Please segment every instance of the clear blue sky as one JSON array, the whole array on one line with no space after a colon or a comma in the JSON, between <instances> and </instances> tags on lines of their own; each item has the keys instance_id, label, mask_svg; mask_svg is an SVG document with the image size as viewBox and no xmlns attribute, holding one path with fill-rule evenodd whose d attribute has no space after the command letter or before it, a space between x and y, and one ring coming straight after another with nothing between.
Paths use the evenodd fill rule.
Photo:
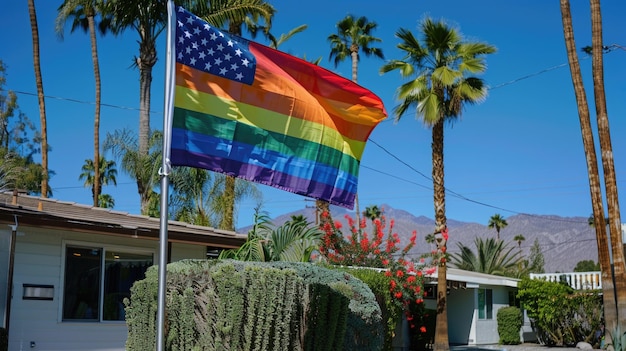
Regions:
<instances>
[{"instance_id":1,"label":"clear blue sky","mask_svg":"<svg viewBox=\"0 0 626 351\"><path fill-rule=\"evenodd\" d=\"M488 99L479 105L467 107L461 120L445 131L445 180L447 189L466 198L447 195L447 218L486 224L490 216L498 212L505 217L520 213L587 217L591 212L587 174L575 101L565 49L558 1L533 0L523 1L482 0L476 1L417 1L322 0L314 2L273 0L277 11L272 31L278 36L301 24L308 24L309 28L281 46L281 50L310 59L323 56L322 65L350 79L350 65L347 61L336 68L328 61L329 44L326 38L335 31L335 23L349 13L379 23L374 35L384 40L380 45L387 59L401 58L394 33L401 27L415 31L423 17L442 18L457 26L467 39L486 41L499 50L487 58L488 70L483 77L491 88ZM88 36L81 32L69 33L69 25L61 42L53 30L59 1L36 1L40 37L42 70L47 112L50 169L56 173L50 182L56 199L91 204L91 193L78 179L84 160L93 157L93 75ZM402 83L396 72L381 76L378 71L383 61L362 56L358 81L383 99L391 118L374 129L362 159L359 182L360 206L388 204L414 214L433 218L430 131L409 112L398 124L392 122L396 87ZM138 54L137 34L130 30L119 37L98 37L102 79L102 106L101 140L114 129L138 128L139 74L131 65L133 57ZM33 68L30 27L26 1L8 1L0 13L3 40L0 58L8 67L7 87L17 92L20 110L38 123L39 119ZM626 118L626 64L626 51L618 50L605 55L605 81L618 187L623 193L626 162ZM626 7L622 2L605 0L602 5L605 45L616 44L626 46L623 23ZM264 209L274 216L313 205L303 197L260 185L265 195ZM158 43L159 62L153 70L151 128L162 129L165 34ZM139 199L135 183L127 175L119 174L117 187L105 187L103 191L115 197L116 210L139 213ZM590 17L588 1L572 1L572 8L577 46L590 45ZM592 113L595 118L591 83L591 61L580 57ZM246 201L241 204L238 226L250 225L255 201Z\"/></svg>"}]
</instances>

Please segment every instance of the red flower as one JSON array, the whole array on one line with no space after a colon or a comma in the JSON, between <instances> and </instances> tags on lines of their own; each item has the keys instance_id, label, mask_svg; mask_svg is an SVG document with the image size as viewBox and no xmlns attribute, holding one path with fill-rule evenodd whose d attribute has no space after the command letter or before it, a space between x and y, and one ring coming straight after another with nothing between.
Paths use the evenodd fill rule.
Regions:
<instances>
[{"instance_id":1,"label":"red flower","mask_svg":"<svg viewBox=\"0 0 626 351\"><path fill-rule=\"evenodd\" d=\"M425 333L426 333L426 330L425 326L421 326L420 328L420 332Z\"/></svg>"},{"instance_id":2,"label":"red flower","mask_svg":"<svg viewBox=\"0 0 626 351\"><path fill-rule=\"evenodd\" d=\"M399 299L402 298L402 292L397 292L395 295L395 297Z\"/></svg>"},{"instance_id":3,"label":"red flower","mask_svg":"<svg viewBox=\"0 0 626 351\"><path fill-rule=\"evenodd\" d=\"M448 233L448 229L446 226L443 231L441 233L444 239L447 241L449 237Z\"/></svg>"},{"instance_id":4,"label":"red flower","mask_svg":"<svg viewBox=\"0 0 626 351\"><path fill-rule=\"evenodd\" d=\"M397 277L401 277L405 274L400 270L397 270L396 275Z\"/></svg>"}]
</instances>

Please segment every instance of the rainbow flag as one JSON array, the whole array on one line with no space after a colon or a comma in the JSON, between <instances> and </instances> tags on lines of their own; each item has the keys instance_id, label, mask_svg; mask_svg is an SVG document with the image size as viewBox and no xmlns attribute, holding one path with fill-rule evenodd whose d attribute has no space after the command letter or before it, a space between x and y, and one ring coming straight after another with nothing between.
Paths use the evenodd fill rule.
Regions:
<instances>
[{"instance_id":1,"label":"rainbow flag","mask_svg":"<svg viewBox=\"0 0 626 351\"><path fill-rule=\"evenodd\" d=\"M381 100L370 91L321 67L262 45L220 31L181 7L176 8L175 46L176 50L174 108L172 123L171 164L175 166L188 166L210 170L275 187L298 194L324 200L336 205L352 208L357 190L359 163L367 140L374 127L387 116Z\"/></svg>"}]
</instances>

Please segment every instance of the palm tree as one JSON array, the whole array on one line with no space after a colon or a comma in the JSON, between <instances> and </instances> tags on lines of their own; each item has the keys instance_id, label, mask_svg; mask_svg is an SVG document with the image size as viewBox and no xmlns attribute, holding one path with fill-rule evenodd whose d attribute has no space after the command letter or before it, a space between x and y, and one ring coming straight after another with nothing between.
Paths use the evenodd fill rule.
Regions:
<instances>
[{"instance_id":1,"label":"palm tree","mask_svg":"<svg viewBox=\"0 0 626 351\"><path fill-rule=\"evenodd\" d=\"M573 85L577 103L580 127L588 172L590 191L598 251L598 257L601 268L601 277L603 284L603 306L606 325L610 328L618 324L618 314L625 318L626 313L618 313L618 307L616 301L615 285L613 279L610 256L609 252L604 210L597 157L589 109L576 49L569 0L561 0L560 5L562 17L564 37ZM597 51L598 39L594 36L596 40L593 46L593 56L602 56ZM606 341L610 343L611 339Z\"/></svg>"},{"instance_id":2,"label":"palm tree","mask_svg":"<svg viewBox=\"0 0 626 351\"><path fill-rule=\"evenodd\" d=\"M485 43L464 41L459 31L446 25L443 21L435 22L431 19L425 19L421 25L421 31L424 37L422 43L409 30L401 28L395 35L402 41L397 47L406 54L403 59L390 61L381 68L383 74L397 69L402 77L410 79L398 88L398 96L401 102L394 110L397 122L410 107L416 107L417 114L427 126L432 127L432 170L436 232L441 233L447 231L446 226L444 173L444 123L455 121L461 114L465 105L482 101L487 96L487 88L482 79L473 75L482 73L486 70L485 55L495 52L495 48ZM442 292L437 298L437 316L435 342L434 347L436 351L449 350L446 295L446 263L443 259L438 265L438 291ZM447 244L443 243L443 250Z\"/></svg>"},{"instance_id":3,"label":"palm tree","mask_svg":"<svg viewBox=\"0 0 626 351\"><path fill-rule=\"evenodd\" d=\"M134 161L139 163L128 167L133 170L133 174L143 174L143 178L136 178L142 206L142 213L147 213L150 208L150 198L154 199L153 182L148 176L153 170L151 165L145 162L150 160L150 110L152 68L157 61L156 40L163 31L167 22L167 14L166 1L136 0L113 0L105 2L104 13L111 16L111 29L113 33L118 34L129 28L134 29L139 35L139 56L135 58L135 64L140 70L140 110L138 143L135 155L127 158L128 162ZM187 1L178 2L189 10L213 25L222 28L226 26L235 28L250 23L257 19L262 18L269 24L274 12L273 7L261 0L220 0L208 2ZM229 223L225 223L226 227L233 228L234 204L235 195L227 195L232 204L225 209ZM231 194L235 192L234 178L228 183ZM138 171L143 167L148 167L146 171Z\"/></svg>"},{"instance_id":4,"label":"palm tree","mask_svg":"<svg viewBox=\"0 0 626 351\"><path fill-rule=\"evenodd\" d=\"M41 147L42 161L41 165L42 169L41 180L41 197L47 198L49 193L48 184L49 177L48 162L47 124L45 105L45 99L41 71L40 58L39 39L37 18L34 0L28 0L28 5L31 28L33 51L34 68L38 98L40 119L41 135Z\"/></svg>"},{"instance_id":5,"label":"palm tree","mask_svg":"<svg viewBox=\"0 0 626 351\"><path fill-rule=\"evenodd\" d=\"M173 192L170 204L172 214L174 219L197 225L216 227L222 229L233 230L234 228L224 226L226 214L224 205L226 201L224 196L226 175L212 172L202 169L187 167L180 167L173 170L171 177L171 181ZM235 192L235 203L239 203L243 198L251 196L260 202L261 194L252 182L237 182Z\"/></svg>"},{"instance_id":6,"label":"palm tree","mask_svg":"<svg viewBox=\"0 0 626 351\"><path fill-rule=\"evenodd\" d=\"M329 59L334 60L335 67L349 57L352 59L352 80L357 83L357 70L361 52L368 57L373 55L384 60L384 56L381 48L371 47L372 43L378 43L383 40L372 36L372 32L376 29L377 24L368 20L366 17L360 17L355 19L352 15L348 15L337 23L337 33L329 36L328 39L331 44L331 50Z\"/></svg>"},{"instance_id":7,"label":"palm tree","mask_svg":"<svg viewBox=\"0 0 626 351\"><path fill-rule=\"evenodd\" d=\"M150 154L144 155L139 152L139 144L136 135L131 131L127 129L113 131L113 134L108 133L103 144L103 150L112 152L114 158L120 162L121 168L124 172L136 180L141 201L141 213L149 216L151 207L151 201L155 201L155 194L154 189L159 183L158 167L161 163L162 153L162 133L158 131L153 131L150 140Z\"/></svg>"},{"instance_id":8,"label":"palm tree","mask_svg":"<svg viewBox=\"0 0 626 351\"><path fill-rule=\"evenodd\" d=\"M364 217L369 219L372 221L381 217L382 213L381 209L376 205L372 205L374 206L368 206L363 213Z\"/></svg>"},{"instance_id":9,"label":"palm tree","mask_svg":"<svg viewBox=\"0 0 626 351\"><path fill-rule=\"evenodd\" d=\"M100 194L98 202L100 208L112 208L115 206L115 202L113 197L109 194Z\"/></svg>"},{"instance_id":10,"label":"palm tree","mask_svg":"<svg viewBox=\"0 0 626 351\"><path fill-rule=\"evenodd\" d=\"M516 234L518 235L514 236L513 240L517 242L518 243L518 247L520 250L521 253L521 244L524 240L525 242L525 237L521 234Z\"/></svg>"},{"instance_id":11,"label":"palm tree","mask_svg":"<svg viewBox=\"0 0 626 351\"><path fill-rule=\"evenodd\" d=\"M302 32L308 28L308 25L304 24L290 30L290 31L285 34L281 34L279 38L271 40L269 46L277 50L279 46L286 41L290 39L296 34Z\"/></svg>"},{"instance_id":12,"label":"palm tree","mask_svg":"<svg viewBox=\"0 0 626 351\"><path fill-rule=\"evenodd\" d=\"M621 218L613 154L604 86L603 53L604 47L603 42L600 0L591 0L592 38L592 71L599 142L603 169L604 182L609 221L609 233L614 233L618 235L610 235L613 263L613 273L615 284L617 306L618 324L622 326L626 325L626 266L624 250L621 235Z\"/></svg>"},{"instance_id":13,"label":"palm tree","mask_svg":"<svg viewBox=\"0 0 626 351\"><path fill-rule=\"evenodd\" d=\"M71 32L80 27L85 31L89 33L91 46L91 53L94 71L95 87L94 139L94 156L93 160L100 160L100 156L99 152L100 148L100 115L101 93L101 81L98 54L97 45L95 17L101 10L102 1L96 0L65 0L62 5L58 8L58 15L56 21L56 30L62 39L65 23L68 19L72 17L72 23ZM91 162L94 166L94 186L93 201L95 207L99 206L100 184L100 173L99 162ZM99 29L102 35L106 32L108 25L110 19L106 19L100 22Z\"/></svg>"},{"instance_id":14,"label":"palm tree","mask_svg":"<svg viewBox=\"0 0 626 351\"><path fill-rule=\"evenodd\" d=\"M102 156L100 156L100 162L95 166L92 159L86 159L84 164L81 169L81 173L79 176L79 180L84 180L84 186L91 188L93 194L98 194L98 203L96 207L104 207L106 206L101 206L101 201L102 186L112 184L117 186L116 179L117 171L115 162L107 160ZM110 206L112 198L103 198L108 204L106 207L113 207ZM96 169L100 169L100 173L96 173Z\"/></svg>"},{"instance_id":15,"label":"palm tree","mask_svg":"<svg viewBox=\"0 0 626 351\"><path fill-rule=\"evenodd\" d=\"M477 272L496 275L507 276L515 275L515 269L519 266L521 259L518 252L513 252L514 246L505 245L503 241L490 238L484 239L476 237L474 241L476 252L472 251L472 249L460 243L458 245L460 252L451 255L451 264L460 269Z\"/></svg>"},{"instance_id":16,"label":"palm tree","mask_svg":"<svg viewBox=\"0 0 626 351\"><path fill-rule=\"evenodd\" d=\"M362 16L356 19L352 15L348 15L338 22L336 26L338 32L327 37L331 45L331 49L329 59L333 60L335 67L348 58L351 58L352 66L352 81L356 83L357 79L358 64L361 51L366 57L374 56L384 60L384 56L381 48L371 46L372 44L382 42L380 38L372 36L372 32L376 29L377 24L368 20L366 17ZM358 198L358 193L355 196L355 210L357 223L360 223L360 212ZM317 205L321 212L323 206L327 210L327 205L318 200Z\"/></svg>"},{"instance_id":17,"label":"palm tree","mask_svg":"<svg viewBox=\"0 0 626 351\"><path fill-rule=\"evenodd\" d=\"M219 258L228 258L249 261L275 261L298 262L309 262L314 251L319 248L319 243L323 236L323 232L316 226L301 218L293 218L277 228L272 227L269 217L257 209L255 213L255 221L253 227L249 232L247 241L238 249L225 250L221 252Z\"/></svg>"},{"instance_id":18,"label":"palm tree","mask_svg":"<svg viewBox=\"0 0 626 351\"><path fill-rule=\"evenodd\" d=\"M496 215L491 216L488 223L488 228L493 229L495 229L497 233L497 240L500 240L500 230L508 226L506 219L499 214L494 214Z\"/></svg>"},{"instance_id":19,"label":"palm tree","mask_svg":"<svg viewBox=\"0 0 626 351\"><path fill-rule=\"evenodd\" d=\"M269 31L271 28L271 21L276 11L272 5L265 1L261 0L223 0L219 1L210 1L208 7L201 3L191 11L212 25L223 28L227 26L229 33L242 36L242 27L245 25L252 37L254 38L259 30L271 38ZM220 228L234 230L235 204L237 196L236 192L238 187L236 183L247 182L243 180L237 181L233 176L227 176L225 180L225 190L222 196L223 201L224 215L220 224ZM263 21L265 25L259 25L259 21Z\"/></svg>"}]
</instances>

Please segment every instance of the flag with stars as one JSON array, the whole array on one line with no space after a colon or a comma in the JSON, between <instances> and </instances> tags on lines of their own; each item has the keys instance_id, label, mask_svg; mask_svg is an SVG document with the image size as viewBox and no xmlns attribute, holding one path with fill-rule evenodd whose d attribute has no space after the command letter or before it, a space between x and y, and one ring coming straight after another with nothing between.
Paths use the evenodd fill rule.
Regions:
<instances>
[{"instance_id":1,"label":"flag with stars","mask_svg":"<svg viewBox=\"0 0 626 351\"><path fill-rule=\"evenodd\" d=\"M357 188L359 164L368 136L376 125L387 116L381 100L370 91L321 67L262 45L221 31L181 7L176 7L175 51L175 80L170 159L173 166L188 166L206 169L264 184L352 209Z\"/></svg>"}]
</instances>

